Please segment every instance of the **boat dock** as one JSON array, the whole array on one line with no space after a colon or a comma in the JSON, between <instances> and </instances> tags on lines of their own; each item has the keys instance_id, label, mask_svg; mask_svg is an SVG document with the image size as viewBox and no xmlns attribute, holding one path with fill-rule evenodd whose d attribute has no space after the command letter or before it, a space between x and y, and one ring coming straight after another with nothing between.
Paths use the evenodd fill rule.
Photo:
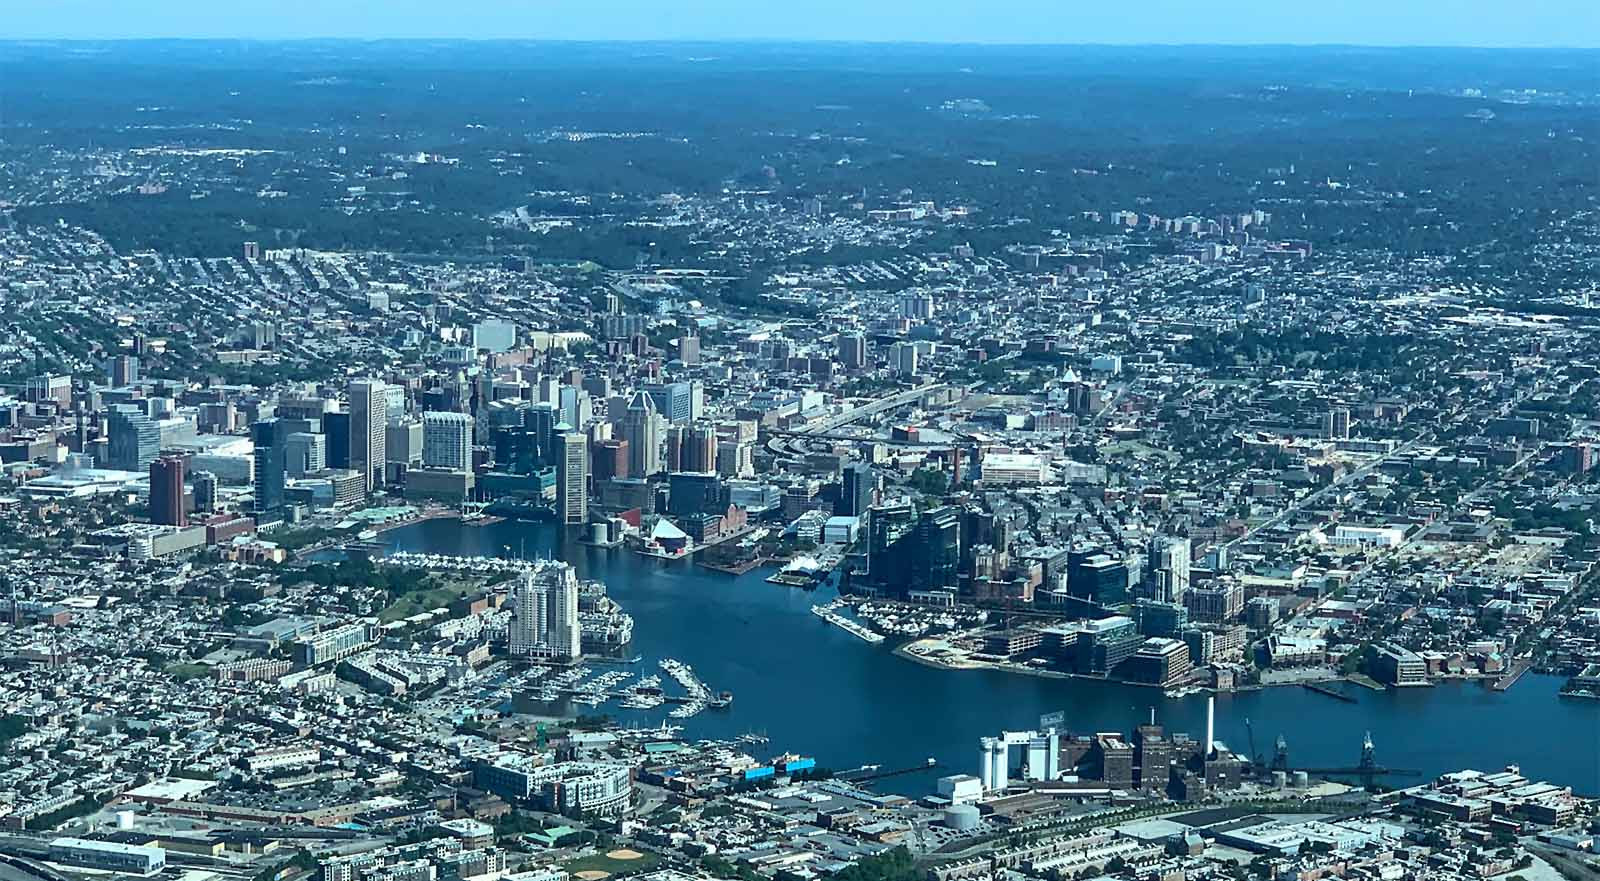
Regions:
<instances>
[{"instance_id":1,"label":"boat dock","mask_svg":"<svg viewBox=\"0 0 1600 881\"><path fill-rule=\"evenodd\" d=\"M696 560L696 565L710 570L732 575L744 575L753 570L769 564L769 559L765 557L758 557L736 563L726 564L711 563L701 560Z\"/></svg>"},{"instance_id":2,"label":"boat dock","mask_svg":"<svg viewBox=\"0 0 1600 881\"><path fill-rule=\"evenodd\" d=\"M812 613L870 644L877 644L883 642L883 636L870 630L862 625L837 613L835 604L830 604L826 606L816 605L811 606Z\"/></svg>"},{"instance_id":3,"label":"boat dock","mask_svg":"<svg viewBox=\"0 0 1600 881\"><path fill-rule=\"evenodd\" d=\"M670 658L660 660L659 666L685 690L683 694L668 693L663 689L661 676L648 675L631 684L627 681L640 674L626 669L642 660L637 657L609 659L608 663L618 664L592 680L589 666L577 666L549 676L542 671L526 686L525 699L547 704L562 701L597 707L616 700L623 709L651 709L665 704L673 707L667 714L674 719L688 718L708 709L726 709L732 704L733 694L728 691L714 692L699 679L688 665Z\"/></svg>"},{"instance_id":4,"label":"boat dock","mask_svg":"<svg viewBox=\"0 0 1600 881\"><path fill-rule=\"evenodd\" d=\"M672 711L670 715L677 718L685 718L696 714L707 707L721 709L728 707L732 700L731 692L714 693L693 671L689 665L672 659L662 659L658 666L686 690L687 696L678 708Z\"/></svg>"},{"instance_id":5,"label":"boat dock","mask_svg":"<svg viewBox=\"0 0 1600 881\"><path fill-rule=\"evenodd\" d=\"M1491 688L1496 691L1507 691L1526 673L1532 668L1533 662L1531 658L1522 658L1514 661L1510 669L1503 675L1492 683Z\"/></svg>"},{"instance_id":6,"label":"boat dock","mask_svg":"<svg viewBox=\"0 0 1600 881\"><path fill-rule=\"evenodd\" d=\"M904 768L889 770L883 770L878 766L864 766L860 768L835 774L836 778L854 784L862 784L881 779L932 770L938 767L937 760L931 757L923 764Z\"/></svg>"},{"instance_id":7,"label":"boat dock","mask_svg":"<svg viewBox=\"0 0 1600 881\"><path fill-rule=\"evenodd\" d=\"M1355 698L1341 691L1336 690L1320 683L1314 683L1308 682L1302 684L1305 689L1320 694L1348 703L1357 703Z\"/></svg>"}]
</instances>

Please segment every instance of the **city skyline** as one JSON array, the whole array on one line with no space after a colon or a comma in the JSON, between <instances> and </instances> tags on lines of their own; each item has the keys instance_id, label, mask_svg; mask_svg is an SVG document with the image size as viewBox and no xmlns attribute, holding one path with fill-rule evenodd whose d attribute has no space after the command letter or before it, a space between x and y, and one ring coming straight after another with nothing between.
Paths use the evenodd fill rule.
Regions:
<instances>
[{"instance_id":1,"label":"city skyline","mask_svg":"<svg viewBox=\"0 0 1600 881\"><path fill-rule=\"evenodd\" d=\"M11 881L251 878L261 881L1575 881L1600 875L1600 221L1600 88L1591 51L1160 45L1164 39L1590 40L1572 5L1389 4L1090 7L1049 4L628 4L281 3L264 15L186 0L119 12L99 0L59 0L83 33L248 31L248 41L0 42L0 826ZM1140 39L1139 46L670 41L700 34L789 38ZM437 28L656 42L378 39ZM267 41L293 32L345 33L373 39Z\"/></svg>"}]
</instances>

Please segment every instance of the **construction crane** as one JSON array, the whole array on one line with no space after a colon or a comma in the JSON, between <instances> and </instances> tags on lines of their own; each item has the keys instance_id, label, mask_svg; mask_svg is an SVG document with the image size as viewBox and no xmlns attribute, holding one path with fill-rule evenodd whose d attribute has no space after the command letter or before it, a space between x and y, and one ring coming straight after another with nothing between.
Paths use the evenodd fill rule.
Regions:
<instances>
[{"instance_id":1,"label":"construction crane","mask_svg":"<svg viewBox=\"0 0 1600 881\"><path fill-rule=\"evenodd\" d=\"M1249 752L1252 771L1259 764L1260 758L1257 752L1254 739L1253 726L1249 718L1245 717L1244 722L1247 731L1250 753Z\"/></svg>"}]
</instances>

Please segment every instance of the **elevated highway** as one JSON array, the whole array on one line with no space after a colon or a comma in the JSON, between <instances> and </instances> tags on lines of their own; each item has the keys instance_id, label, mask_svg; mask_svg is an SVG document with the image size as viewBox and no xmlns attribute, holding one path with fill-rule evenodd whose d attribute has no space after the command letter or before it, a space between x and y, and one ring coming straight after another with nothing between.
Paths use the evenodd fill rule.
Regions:
<instances>
[{"instance_id":1,"label":"elevated highway","mask_svg":"<svg viewBox=\"0 0 1600 881\"><path fill-rule=\"evenodd\" d=\"M946 389L949 385L942 383L934 383L898 392L794 429L780 430L767 430L767 448L772 454L781 458L793 455L786 445L789 439L836 439L858 441L865 439L852 435L834 434L838 429L868 417L895 410L919 400L928 394ZM915 442L898 442L902 446L930 446L935 444L923 444Z\"/></svg>"}]
</instances>

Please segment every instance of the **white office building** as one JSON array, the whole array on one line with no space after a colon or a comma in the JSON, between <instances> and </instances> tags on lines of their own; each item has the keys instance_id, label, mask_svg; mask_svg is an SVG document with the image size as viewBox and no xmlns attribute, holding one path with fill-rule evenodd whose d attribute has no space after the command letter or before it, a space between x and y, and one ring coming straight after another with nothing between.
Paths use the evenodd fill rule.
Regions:
<instances>
[{"instance_id":1,"label":"white office building","mask_svg":"<svg viewBox=\"0 0 1600 881\"><path fill-rule=\"evenodd\" d=\"M387 451L388 391L385 383L377 380L360 380L350 383L349 467L363 474L366 492L370 492L383 485Z\"/></svg>"},{"instance_id":2,"label":"white office building","mask_svg":"<svg viewBox=\"0 0 1600 881\"><path fill-rule=\"evenodd\" d=\"M1040 484L1044 482L1048 473L1046 463L1040 455L1031 453L988 452L984 454L980 466L981 479L989 486Z\"/></svg>"},{"instance_id":3,"label":"white office building","mask_svg":"<svg viewBox=\"0 0 1600 881\"><path fill-rule=\"evenodd\" d=\"M515 346L517 339L517 326L512 322L501 319L487 319L474 325L472 330L473 348L479 350L485 350L492 353L506 352Z\"/></svg>"},{"instance_id":4,"label":"white office building","mask_svg":"<svg viewBox=\"0 0 1600 881\"><path fill-rule=\"evenodd\" d=\"M1159 602L1183 604L1190 585L1191 542L1188 538L1159 536L1151 542L1149 550L1149 570L1139 595Z\"/></svg>"},{"instance_id":5,"label":"white office building","mask_svg":"<svg viewBox=\"0 0 1600 881\"><path fill-rule=\"evenodd\" d=\"M466 414L454 412L426 412L423 417L422 459L424 467L466 472L472 470L472 453L473 429L472 418Z\"/></svg>"},{"instance_id":6,"label":"white office building","mask_svg":"<svg viewBox=\"0 0 1600 881\"><path fill-rule=\"evenodd\" d=\"M557 454L557 516L563 525L581 525L587 522L588 477L589 459L587 435L581 432L568 432L557 435L555 443Z\"/></svg>"},{"instance_id":7,"label":"white office building","mask_svg":"<svg viewBox=\"0 0 1600 881\"><path fill-rule=\"evenodd\" d=\"M1369 527L1341 525L1335 528L1332 544L1343 547L1380 547L1389 548L1398 547L1404 540L1405 534L1403 529L1394 527Z\"/></svg>"},{"instance_id":8,"label":"white office building","mask_svg":"<svg viewBox=\"0 0 1600 881\"><path fill-rule=\"evenodd\" d=\"M918 372L918 354L917 347L910 343L896 343L891 349L891 365L897 374L904 376L915 376Z\"/></svg>"},{"instance_id":9,"label":"white office building","mask_svg":"<svg viewBox=\"0 0 1600 881\"><path fill-rule=\"evenodd\" d=\"M48 844L48 859L54 863L112 873L121 873L146 876L161 872L166 866L166 852L163 848L60 836Z\"/></svg>"},{"instance_id":10,"label":"white office building","mask_svg":"<svg viewBox=\"0 0 1600 881\"><path fill-rule=\"evenodd\" d=\"M296 432L288 435L286 442L286 472L288 476L298 478L310 473L322 470L325 466L324 436L320 433Z\"/></svg>"}]
</instances>

